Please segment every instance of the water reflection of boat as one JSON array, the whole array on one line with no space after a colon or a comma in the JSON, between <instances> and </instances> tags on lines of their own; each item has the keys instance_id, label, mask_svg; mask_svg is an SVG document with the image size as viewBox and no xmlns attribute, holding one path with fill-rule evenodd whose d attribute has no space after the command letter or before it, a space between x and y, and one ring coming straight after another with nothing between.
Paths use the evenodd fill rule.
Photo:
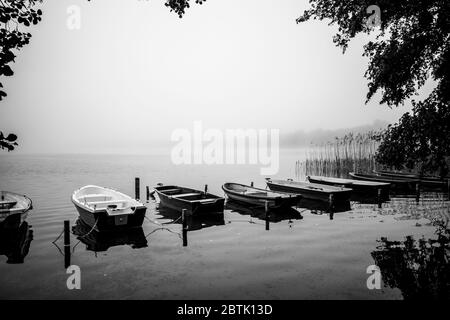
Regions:
<instances>
[{"instance_id":1,"label":"water reflection of boat","mask_svg":"<svg viewBox=\"0 0 450 320\"><path fill-rule=\"evenodd\" d=\"M332 208L330 208L330 204L322 201L318 201L310 199L304 199L299 203L299 208L311 210L314 213L336 213L343 212L351 210L351 206L350 201L333 203Z\"/></svg>"},{"instance_id":2,"label":"water reflection of boat","mask_svg":"<svg viewBox=\"0 0 450 320\"><path fill-rule=\"evenodd\" d=\"M7 263L12 264L18 264L23 263L25 258L29 252L30 244L33 239L33 231L26 221L22 221L21 214L15 214L7 218L0 223L0 255L4 255L8 257Z\"/></svg>"},{"instance_id":3,"label":"water reflection of boat","mask_svg":"<svg viewBox=\"0 0 450 320\"><path fill-rule=\"evenodd\" d=\"M142 227L139 227L108 232L99 232L93 229L82 221L83 220L78 219L72 228L72 232L82 243L86 245L86 249L90 251L99 252L107 251L111 247L126 245L130 246L134 249L137 249L147 247L147 240L143 231Z\"/></svg>"},{"instance_id":4,"label":"water reflection of boat","mask_svg":"<svg viewBox=\"0 0 450 320\"><path fill-rule=\"evenodd\" d=\"M272 211L266 216L265 208L263 206L259 206L249 207L244 205L239 202L231 200L227 200L225 208L232 211L236 212L242 215L248 215L256 218L274 223L280 222L286 220L299 220L303 218L299 211L291 207L287 207L277 210L275 213Z\"/></svg>"},{"instance_id":5,"label":"water reflection of boat","mask_svg":"<svg viewBox=\"0 0 450 320\"><path fill-rule=\"evenodd\" d=\"M392 288L397 288L401 290L404 299L420 300L425 299L437 299L448 300L450 297L450 266L449 262L450 256L449 246L450 242L450 231L446 230L438 233L438 239L424 239L414 240L413 236L408 236L405 241L388 241L387 238L380 238L378 248L371 254L376 264L380 269L384 284Z\"/></svg>"},{"instance_id":6,"label":"water reflection of boat","mask_svg":"<svg viewBox=\"0 0 450 320\"><path fill-rule=\"evenodd\" d=\"M189 231L193 231L215 226L225 225L223 211L222 214L206 215L197 215L199 216L192 215L188 215L185 217L187 225ZM182 224L181 213L177 210L172 209L165 206L158 206L158 213L165 219L172 220L169 222L166 224ZM166 223L162 223L163 225Z\"/></svg>"}]
</instances>

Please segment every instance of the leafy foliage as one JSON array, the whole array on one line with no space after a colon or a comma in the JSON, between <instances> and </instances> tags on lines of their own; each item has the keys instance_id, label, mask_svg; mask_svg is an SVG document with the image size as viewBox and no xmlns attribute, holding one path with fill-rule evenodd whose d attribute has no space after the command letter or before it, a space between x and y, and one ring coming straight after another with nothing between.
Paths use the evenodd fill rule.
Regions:
<instances>
[{"instance_id":1,"label":"leafy foliage","mask_svg":"<svg viewBox=\"0 0 450 320\"><path fill-rule=\"evenodd\" d=\"M418 168L423 173L431 173L438 172L442 176L447 176L449 172L450 138L450 109L448 105L437 98L437 94L433 93L432 95L422 102L417 103L413 101L413 109L412 114L408 113L404 114L399 123L393 126L389 126L382 137L382 142L378 150L376 157L377 162L400 169L404 166L410 169Z\"/></svg>"},{"instance_id":2,"label":"leafy foliage","mask_svg":"<svg viewBox=\"0 0 450 320\"><path fill-rule=\"evenodd\" d=\"M368 80L368 90L366 104L380 90L382 95L381 103L390 107L400 105L417 93L429 78L437 84L431 95L422 102L413 102L413 114L405 114L396 125L390 126L382 136L383 141L379 149L377 158L380 163L400 168L404 166L411 167L420 164L423 170L440 170L441 174L449 171L445 160L449 155L449 133L450 74L450 0L377 0L375 4L381 9L381 13L379 29L374 40L366 42L363 55L369 57L369 65L365 75ZM297 20L298 24L313 19L330 20L330 25L338 25L338 32L332 40L345 51L351 39L361 33L368 34L373 32L373 27L367 23L371 13L367 9L375 3L371 0L310 0L311 8L307 10Z\"/></svg>"},{"instance_id":3,"label":"leafy foliage","mask_svg":"<svg viewBox=\"0 0 450 320\"><path fill-rule=\"evenodd\" d=\"M0 0L0 76L12 76L14 73L10 65L14 60L16 56L16 52L29 43L31 37L30 33L23 30L23 29L32 25L36 25L41 20L42 12L40 9L34 9L36 5L43 0ZM0 148L12 151L16 145L17 136L13 134L9 134L6 138L0 131ZM0 81L0 101L4 99L7 95L3 90L3 85Z\"/></svg>"},{"instance_id":4,"label":"leafy foliage","mask_svg":"<svg viewBox=\"0 0 450 320\"><path fill-rule=\"evenodd\" d=\"M177 15L178 13L179 18L182 18L185 13L185 9L190 8L189 0L167 0L165 4L166 7L170 8L171 13L173 10ZM202 5L206 0L195 0L195 3Z\"/></svg>"},{"instance_id":5,"label":"leafy foliage","mask_svg":"<svg viewBox=\"0 0 450 320\"><path fill-rule=\"evenodd\" d=\"M17 141L16 143L17 137L15 134L9 134L6 138L0 130L0 149L11 151L14 150L14 147L17 146Z\"/></svg>"}]
</instances>

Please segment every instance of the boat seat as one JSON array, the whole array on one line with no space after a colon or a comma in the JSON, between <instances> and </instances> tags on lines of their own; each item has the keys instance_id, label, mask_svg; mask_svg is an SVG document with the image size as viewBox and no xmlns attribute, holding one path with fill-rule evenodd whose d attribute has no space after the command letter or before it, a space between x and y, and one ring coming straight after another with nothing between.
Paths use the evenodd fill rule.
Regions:
<instances>
[{"instance_id":1,"label":"boat seat","mask_svg":"<svg viewBox=\"0 0 450 320\"><path fill-rule=\"evenodd\" d=\"M199 192L195 193L190 193L180 194L174 195L171 197L178 198L183 197L194 196L198 196L202 195L202 193L198 193Z\"/></svg>"},{"instance_id":2,"label":"boat seat","mask_svg":"<svg viewBox=\"0 0 450 320\"><path fill-rule=\"evenodd\" d=\"M88 202L87 204L91 206L106 205L108 205L121 204L129 202L128 200L110 200L106 201L98 201Z\"/></svg>"},{"instance_id":3,"label":"boat seat","mask_svg":"<svg viewBox=\"0 0 450 320\"><path fill-rule=\"evenodd\" d=\"M112 196L103 194L88 194L90 195L86 195L79 198L79 201L84 202L99 201L103 201L112 200Z\"/></svg>"},{"instance_id":4,"label":"boat seat","mask_svg":"<svg viewBox=\"0 0 450 320\"><path fill-rule=\"evenodd\" d=\"M204 203L211 202L215 202L216 199L214 198L209 198L205 199L194 200L191 202L197 202Z\"/></svg>"}]
</instances>

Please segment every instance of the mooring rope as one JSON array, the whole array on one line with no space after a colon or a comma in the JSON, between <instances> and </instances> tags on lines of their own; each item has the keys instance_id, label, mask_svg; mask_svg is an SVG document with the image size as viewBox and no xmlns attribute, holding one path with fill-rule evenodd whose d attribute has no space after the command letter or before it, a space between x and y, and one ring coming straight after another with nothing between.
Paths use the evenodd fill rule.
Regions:
<instances>
[{"instance_id":1,"label":"mooring rope","mask_svg":"<svg viewBox=\"0 0 450 320\"><path fill-rule=\"evenodd\" d=\"M157 228L153 230L145 236L146 239L151 235L156 232L161 230L165 230L170 232L171 233L178 235L181 240L182 238L182 237L181 233L176 232L168 228L162 227L158 228Z\"/></svg>"}]
</instances>

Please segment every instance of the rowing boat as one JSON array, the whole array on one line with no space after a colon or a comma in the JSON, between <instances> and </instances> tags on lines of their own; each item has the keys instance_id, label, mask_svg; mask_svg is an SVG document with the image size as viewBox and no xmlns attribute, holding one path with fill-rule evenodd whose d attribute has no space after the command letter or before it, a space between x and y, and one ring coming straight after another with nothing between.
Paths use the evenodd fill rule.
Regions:
<instances>
[{"instance_id":1,"label":"rowing boat","mask_svg":"<svg viewBox=\"0 0 450 320\"><path fill-rule=\"evenodd\" d=\"M160 184L154 188L161 205L180 212L185 209L187 215L218 214L217 213L223 214L224 206L224 198L211 194L206 191L201 191L194 189L172 185L167 185L165 186Z\"/></svg>"},{"instance_id":2,"label":"rowing boat","mask_svg":"<svg viewBox=\"0 0 450 320\"><path fill-rule=\"evenodd\" d=\"M280 192L275 192L236 183L225 183L222 188L229 199L242 203L251 205L264 207L267 203L269 209L277 209L289 207L297 205L299 203L300 197L296 194Z\"/></svg>"},{"instance_id":3,"label":"rowing boat","mask_svg":"<svg viewBox=\"0 0 450 320\"><path fill-rule=\"evenodd\" d=\"M110 188L88 185L76 190L72 195L72 201L79 213L81 219L92 228L97 231L116 231L122 229L132 228L141 226L145 216L146 206L140 202L131 198L131 197L116 190Z\"/></svg>"},{"instance_id":4,"label":"rowing boat","mask_svg":"<svg viewBox=\"0 0 450 320\"><path fill-rule=\"evenodd\" d=\"M390 183L373 181L369 181L349 179L331 177L317 176L308 176L307 178L310 182L315 183L328 185L339 186L347 188L351 188L354 192L361 196L361 195L375 198L380 198L379 201L389 200L389 195Z\"/></svg>"},{"instance_id":5,"label":"rowing boat","mask_svg":"<svg viewBox=\"0 0 450 320\"><path fill-rule=\"evenodd\" d=\"M305 182L294 181L290 179L286 180L273 180L267 177L266 181L269 188L274 191L288 192L292 193L299 194L303 197L308 199L324 201L331 201L335 203L342 202L348 202L351 195L352 189L341 187L337 187L328 185Z\"/></svg>"},{"instance_id":6,"label":"rowing boat","mask_svg":"<svg viewBox=\"0 0 450 320\"><path fill-rule=\"evenodd\" d=\"M425 187L434 188L444 188L448 186L449 178L442 178L434 176L426 176L410 173L399 172L385 171L377 171L373 170L374 174L384 177L390 177L401 180L408 179L419 179L421 186Z\"/></svg>"},{"instance_id":7,"label":"rowing boat","mask_svg":"<svg viewBox=\"0 0 450 320\"><path fill-rule=\"evenodd\" d=\"M349 176L356 180L369 181L381 182L386 183L390 183L392 188L401 189L409 189L414 190L420 181L421 180L415 179L402 179L371 174L366 174L350 172Z\"/></svg>"},{"instance_id":8,"label":"rowing boat","mask_svg":"<svg viewBox=\"0 0 450 320\"><path fill-rule=\"evenodd\" d=\"M9 218L9 220L14 217L18 217L18 221L22 222L26 216L28 211L32 208L32 203L31 199L26 196L11 192L5 191L0 191L0 223L1 223Z\"/></svg>"}]
</instances>

